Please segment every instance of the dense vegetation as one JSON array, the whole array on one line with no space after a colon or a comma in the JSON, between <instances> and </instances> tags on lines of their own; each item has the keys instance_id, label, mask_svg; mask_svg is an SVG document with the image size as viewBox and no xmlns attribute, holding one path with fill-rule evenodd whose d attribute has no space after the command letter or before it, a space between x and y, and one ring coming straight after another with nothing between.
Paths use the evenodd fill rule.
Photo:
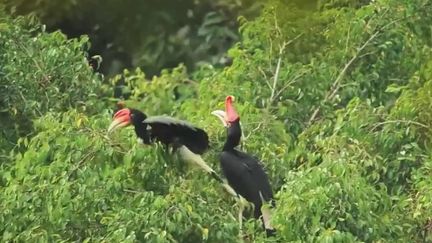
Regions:
<instances>
[{"instance_id":1,"label":"dense vegetation","mask_svg":"<svg viewBox=\"0 0 432 243\"><path fill-rule=\"evenodd\" d=\"M181 64L171 69L164 69L159 76L150 78L140 68L126 70L103 83L103 76L93 72L87 61L89 42L87 38L68 39L59 31L47 33L34 17L11 17L3 11L0 15L0 110L1 114L0 161L0 228L2 241L169 242L238 242L238 228L234 200L215 182L197 169L187 167L174 155L167 154L158 146L144 146L137 144L133 129L126 129L108 138L106 131L117 99L113 98L113 87L120 84L128 106L140 109L151 115L166 114L185 119L205 129L210 136L212 148L203 158L219 171L217 155L225 138L225 131L210 111L223 108L224 97L229 94L236 96L236 106L240 115L245 136L242 141L242 148L262 159L276 195L273 223L278 231L276 238L284 242L432 242L432 166L431 147L432 129L432 6L429 0L342 1L322 1L313 7L278 1L269 1L256 19L239 18L240 41L228 50L233 62L228 68L203 65L193 71ZM250 219L244 226L244 239L261 242L275 240L266 239L259 222Z\"/></svg>"},{"instance_id":2,"label":"dense vegetation","mask_svg":"<svg viewBox=\"0 0 432 243\"><path fill-rule=\"evenodd\" d=\"M37 15L50 30L55 30L59 28L70 37L78 37L85 32L90 37L92 45L89 51L92 55L101 55L104 60L101 64L100 69L103 73L111 75L121 72L122 68L129 68L137 66L143 67L147 74L154 75L164 68L177 66L179 62L183 62L189 69L197 68L204 63L208 63L221 66L229 62L225 54L227 49L239 38L237 30L237 15L253 16L257 14L261 1L243 0L219 0L207 1L185 0L129 0L123 4L116 0L96 0L92 1L76 0L55 1L49 0L30 1L16 0L3 0L10 11L20 14L31 13Z\"/></svg>"}]
</instances>

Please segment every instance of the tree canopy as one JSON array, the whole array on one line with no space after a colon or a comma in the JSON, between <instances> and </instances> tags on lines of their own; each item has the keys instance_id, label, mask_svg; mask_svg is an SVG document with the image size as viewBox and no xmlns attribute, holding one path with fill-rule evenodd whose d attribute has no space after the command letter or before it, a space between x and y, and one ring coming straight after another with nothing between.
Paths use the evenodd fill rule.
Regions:
<instances>
[{"instance_id":1,"label":"tree canopy","mask_svg":"<svg viewBox=\"0 0 432 243\"><path fill-rule=\"evenodd\" d=\"M268 0L256 18L238 17L238 40L227 52L233 63L224 67L211 62L191 67L185 63L164 69L156 76L146 75L146 66L130 68L108 78L98 73L88 64L90 43L88 37L68 38L60 31L48 32L35 16L12 16L4 10L0 12L0 128L0 230L3 241L164 242L238 242L238 225L234 201L219 184L196 168L190 168L175 154L167 154L160 145L143 146L137 143L133 129L125 129L108 137L106 131L117 101L124 100L127 107L139 109L150 115L169 115L186 120L206 130L210 138L211 150L203 155L204 160L220 173L217 156L226 137L225 130L210 112L222 108L225 95L234 95L243 130L242 149L260 158L269 176L276 198L272 222L277 231L275 238L266 238L259 221L249 219L243 227L244 239L251 242L292 242L432 242L432 159L431 155L432 121L432 4L429 0L321 1L308 4L298 2ZM113 95L116 88L122 95Z\"/></svg>"}]
</instances>

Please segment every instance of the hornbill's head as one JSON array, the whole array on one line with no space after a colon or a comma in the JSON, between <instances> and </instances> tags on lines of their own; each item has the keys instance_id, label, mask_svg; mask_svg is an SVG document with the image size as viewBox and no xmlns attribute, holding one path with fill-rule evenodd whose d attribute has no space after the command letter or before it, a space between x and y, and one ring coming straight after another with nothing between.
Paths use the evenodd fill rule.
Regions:
<instances>
[{"instance_id":1,"label":"hornbill's head","mask_svg":"<svg viewBox=\"0 0 432 243\"><path fill-rule=\"evenodd\" d=\"M138 110L126 108L124 108L119 110L114 114L112 123L110 125L108 129L108 133L110 133L115 130L119 128L125 127L130 125L134 125L142 123L147 117L145 114Z\"/></svg>"},{"instance_id":2,"label":"hornbill's head","mask_svg":"<svg viewBox=\"0 0 432 243\"><path fill-rule=\"evenodd\" d=\"M241 119L240 118L233 106L233 103L235 99L234 96L227 96L225 100L225 111L221 110L216 110L212 112L211 113L219 118L225 127L230 127L233 123L237 122Z\"/></svg>"}]
</instances>

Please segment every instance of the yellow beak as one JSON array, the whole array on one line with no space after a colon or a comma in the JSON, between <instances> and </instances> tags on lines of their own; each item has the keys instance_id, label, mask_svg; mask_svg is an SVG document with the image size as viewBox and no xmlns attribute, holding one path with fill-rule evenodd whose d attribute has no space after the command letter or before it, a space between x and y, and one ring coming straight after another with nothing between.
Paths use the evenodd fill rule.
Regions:
<instances>
[{"instance_id":1,"label":"yellow beak","mask_svg":"<svg viewBox=\"0 0 432 243\"><path fill-rule=\"evenodd\" d=\"M130 123L129 121L121 117L114 119L110 125L108 129L108 134L109 134L114 131L118 129L119 128L124 127L129 125Z\"/></svg>"},{"instance_id":2,"label":"yellow beak","mask_svg":"<svg viewBox=\"0 0 432 243\"><path fill-rule=\"evenodd\" d=\"M211 113L211 114L217 116L219 118L222 123L224 127L229 127L228 123L226 121L226 115L225 111L221 110L216 110L212 112Z\"/></svg>"}]
</instances>

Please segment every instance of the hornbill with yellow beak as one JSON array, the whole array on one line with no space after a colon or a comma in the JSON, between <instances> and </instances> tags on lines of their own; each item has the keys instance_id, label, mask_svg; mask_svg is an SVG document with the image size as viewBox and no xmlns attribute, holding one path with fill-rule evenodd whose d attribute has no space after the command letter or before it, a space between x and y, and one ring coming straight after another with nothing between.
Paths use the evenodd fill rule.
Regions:
<instances>
[{"instance_id":1,"label":"hornbill with yellow beak","mask_svg":"<svg viewBox=\"0 0 432 243\"><path fill-rule=\"evenodd\" d=\"M204 153L209 147L209 142L207 133L202 129L195 126L185 121L180 120L167 116L158 116L148 117L142 112L135 109L123 108L114 113L113 120L108 129L108 134L119 128L125 127L130 125L134 126L135 132L139 141L145 144L150 144L154 142L159 141L167 147L172 146L174 150L178 150L182 159L199 166L200 167L207 172L215 179L222 184L229 193L233 195L237 195L231 187L223 181L211 167L207 165L200 155Z\"/></svg>"},{"instance_id":2,"label":"hornbill with yellow beak","mask_svg":"<svg viewBox=\"0 0 432 243\"><path fill-rule=\"evenodd\" d=\"M218 117L227 129L227 138L222 151L219 157L220 163L223 173L227 179L230 186L243 198L254 205L254 217L258 219L262 217L262 221L268 237L272 235L276 232L270 224L270 220L271 216L270 211L267 207L262 207L264 203L270 202L274 207L273 194L268 177L258 159L235 148L239 145L242 133L240 123L240 118L233 106L234 96L227 96L225 102L225 111L219 110L213 111L212 114ZM239 222L241 231L242 215L244 204L240 202Z\"/></svg>"}]
</instances>

